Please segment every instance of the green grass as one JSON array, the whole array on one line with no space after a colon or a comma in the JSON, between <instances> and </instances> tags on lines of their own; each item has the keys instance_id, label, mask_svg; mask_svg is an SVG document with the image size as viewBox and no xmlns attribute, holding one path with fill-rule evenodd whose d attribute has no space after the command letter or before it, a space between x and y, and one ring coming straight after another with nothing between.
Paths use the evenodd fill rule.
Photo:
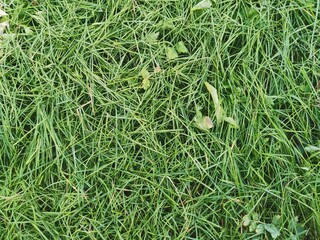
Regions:
<instances>
[{"instance_id":1,"label":"green grass","mask_svg":"<svg viewBox=\"0 0 320 240\"><path fill-rule=\"evenodd\" d=\"M213 1L212 8L193 12L189 11L198 1L194 0L66 0L6 1L3 8L8 14L9 28L1 39L0 75L0 239L272 239L269 231L259 235L243 225L244 215L258 215L258 224L273 224L280 232L280 239L292 239L302 230L306 231L298 239L320 239L320 150L309 152L304 149L309 146L320 147L320 108L318 82L320 78L320 30L319 1L305 0L233 0ZM227 115L236 119L240 127L236 129L225 123L217 124L213 102L205 86L205 81L217 88L221 103ZM197 106L202 107L201 112L213 120L214 127L208 131L201 131L193 125ZM170 61L166 55L167 47L172 47L182 40L189 51ZM140 73L143 68L150 72L150 87L144 90ZM155 66L161 66L160 73L153 73ZM159 33L158 40L152 40L153 33Z\"/></svg>"}]
</instances>

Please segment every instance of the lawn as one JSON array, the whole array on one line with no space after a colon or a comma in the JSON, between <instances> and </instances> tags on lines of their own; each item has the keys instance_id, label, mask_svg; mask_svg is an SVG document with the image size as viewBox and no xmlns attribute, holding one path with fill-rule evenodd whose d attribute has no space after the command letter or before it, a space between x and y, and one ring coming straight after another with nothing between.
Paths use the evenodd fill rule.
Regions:
<instances>
[{"instance_id":1,"label":"lawn","mask_svg":"<svg viewBox=\"0 0 320 240\"><path fill-rule=\"evenodd\" d=\"M0 16L0 239L269 239L320 239L320 0L205 0L28 0L2 0Z\"/></svg>"}]
</instances>

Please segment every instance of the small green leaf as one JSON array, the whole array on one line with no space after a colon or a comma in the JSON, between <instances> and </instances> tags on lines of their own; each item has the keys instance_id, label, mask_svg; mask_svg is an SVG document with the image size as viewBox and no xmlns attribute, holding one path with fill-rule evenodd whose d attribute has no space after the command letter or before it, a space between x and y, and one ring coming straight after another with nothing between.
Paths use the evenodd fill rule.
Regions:
<instances>
[{"instance_id":1,"label":"small green leaf","mask_svg":"<svg viewBox=\"0 0 320 240\"><path fill-rule=\"evenodd\" d=\"M25 33L28 35L32 34L33 32L31 28L26 26L24 26Z\"/></svg>"},{"instance_id":2,"label":"small green leaf","mask_svg":"<svg viewBox=\"0 0 320 240\"><path fill-rule=\"evenodd\" d=\"M194 125L198 128L202 130L206 131L212 128L213 126L212 120L207 116L204 117L199 119L197 118L195 118L195 121Z\"/></svg>"},{"instance_id":3,"label":"small green leaf","mask_svg":"<svg viewBox=\"0 0 320 240\"><path fill-rule=\"evenodd\" d=\"M290 230L294 230L296 225L297 224L299 219L298 218L297 216L293 218L289 221L289 228Z\"/></svg>"},{"instance_id":4,"label":"small green leaf","mask_svg":"<svg viewBox=\"0 0 320 240\"><path fill-rule=\"evenodd\" d=\"M8 40L12 41L16 38L17 34L5 34L1 35L1 36L3 40Z\"/></svg>"},{"instance_id":5,"label":"small green leaf","mask_svg":"<svg viewBox=\"0 0 320 240\"><path fill-rule=\"evenodd\" d=\"M254 232L256 230L257 226L257 222L252 222L250 225L249 230L250 232Z\"/></svg>"},{"instance_id":6,"label":"small green leaf","mask_svg":"<svg viewBox=\"0 0 320 240\"><path fill-rule=\"evenodd\" d=\"M149 79L150 77L150 73L144 68L143 68L140 73L140 77L141 75L143 79L142 83L142 87L145 91L146 90L150 87L150 83Z\"/></svg>"},{"instance_id":7,"label":"small green leaf","mask_svg":"<svg viewBox=\"0 0 320 240\"><path fill-rule=\"evenodd\" d=\"M251 221L251 219L249 215L245 215L242 219L243 223L241 224L245 227L249 226L249 225Z\"/></svg>"},{"instance_id":8,"label":"small green leaf","mask_svg":"<svg viewBox=\"0 0 320 240\"><path fill-rule=\"evenodd\" d=\"M0 9L0 17L8 16L8 14L4 11Z\"/></svg>"},{"instance_id":9,"label":"small green leaf","mask_svg":"<svg viewBox=\"0 0 320 240\"><path fill-rule=\"evenodd\" d=\"M218 125L219 124L223 121L224 117L224 113L223 109L220 104L217 91L212 85L207 82L205 82L205 85L207 89L211 95L212 98L214 103L215 110L215 114L217 121Z\"/></svg>"},{"instance_id":10,"label":"small green leaf","mask_svg":"<svg viewBox=\"0 0 320 240\"><path fill-rule=\"evenodd\" d=\"M265 232L265 228L264 224L258 224L255 230L257 234L263 234Z\"/></svg>"},{"instance_id":11,"label":"small green leaf","mask_svg":"<svg viewBox=\"0 0 320 240\"><path fill-rule=\"evenodd\" d=\"M142 76L142 78L147 79L145 78L150 78L150 74L147 69L143 68L140 73L140 76Z\"/></svg>"},{"instance_id":12,"label":"small green leaf","mask_svg":"<svg viewBox=\"0 0 320 240\"><path fill-rule=\"evenodd\" d=\"M158 73L161 72L161 68L158 64L154 69L154 73Z\"/></svg>"},{"instance_id":13,"label":"small green leaf","mask_svg":"<svg viewBox=\"0 0 320 240\"><path fill-rule=\"evenodd\" d=\"M258 221L259 219L259 214L255 212L254 212L252 216L252 218L254 221Z\"/></svg>"},{"instance_id":14,"label":"small green leaf","mask_svg":"<svg viewBox=\"0 0 320 240\"><path fill-rule=\"evenodd\" d=\"M219 105L216 109L216 112L215 112L218 124L219 124L221 123L223 119L224 111L222 107L220 106Z\"/></svg>"},{"instance_id":15,"label":"small green leaf","mask_svg":"<svg viewBox=\"0 0 320 240\"><path fill-rule=\"evenodd\" d=\"M167 47L166 52L167 58L168 60L172 60L178 58L178 55L176 51L173 47Z\"/></svg>"},{"instance_id":16,"label":"small green leaf","mask_svg":"<svg viewBox=\"0 0 320 240\"><path fill-rule=\"evenodd\" d=\"M9 22L7 21L3 21L5 22L1 22L0 25L0 35L3 35L5 31L5 30L9 28Z\"/></svg>"},{"instance_id":17,"label":"small green leaf","mask_svg":"<svg viewBox=\"0 0 320 240\"><path fill-rule=\"evenodd\" d=\"M220 104L216 88L215 88L210 84L207 82L205 82L205 85L207 89L211 95L215 106L218 107L216 106L220 106Z\"/></svg>"},{"instance_id":18,"label":"small green leaf","mask_svg":"<svg viewBox=\"0 0 320 240\"><path fill-rule=\"evenodd\" d=\"M195 107L196 111L196 115L195 118L198 119L202 118L203 116L201 110L203 108L197 105Z\"/></svg>"},{"instance_id":19,"label":"small green leaf","mask_svg":"<svg viewBox=\"0 0 320 240\"><path fill-rule=\"evenodd\" d=\"M278 228L272 224L265 224L265 227L264 225L265 230L269 232L271 235L273 239L275 239L279 237L280 236L280 232Z\"/></svg>"},{"instance_id":20,"label":"small green leaf","mask_svg":"<svg viewBox=\"0 0 320 240\"><path fill-rule=\"evenodd\" d=\"M207 116L203 117L202 113L201 112L201 106L200 108L197 104L196 106L196 114L194 118L194 126L204 131L206 131L212 128L213 126L212 120Z\"/></svg>"},{"instance_id":21,"label":"small green leaf","mask_svg":"<svg viewBox=\"0 0 320 240\"><path fill-rule=\"evenodd\" d=\"M184 42L181 41L179 42L175 45L175 47L178 53L187 53L189 52L184 43Z\"/></svg>"},{"instance_id":22,"label":"small green leaf","mask_svg":"<svg viewBox=\"0 0 320 240\"><path fill-rule=\"evenodd\" d=\"M320 151L320 148L315 146L307 146L309 147L305 147L304 150L307 152L311 152L309 153Z\"/></svg>"},{"instance_id":23,"label":"small green leaf","mask_svg":"<svg viewBox=\"0 0 320 240\"><path fill-rule=\"evenodd\" d=\"M146 79L143 79L142 86L143 89L146 90L150 87L150 81L147 77Z\"/></svg>"},{"instance_id":24,"label":"small green leaf","mask_svg":"<svg viewBox=\"0 0 320 240\"><path fill-rule=\"evenodd\" d=\"M229 117L224 117L223 120L229 123L232 127L237 128L239 128L239 126L235 120L233 118Z\"/></svg>"},{"instance_id":25,"label":"small green leaf","mask_svg":"<svg viewBox=\"0 0 320 240\"><path fill-rule=\"evenodd\" d=\"M272 222L274 225L279 225L280 224L281 216L279 215L277 215L273 217Z\"/></svg>"},{"instance_id":26,"label":"small green leaf","mask_svg":"<svg viewBox=\"0 0 320 240\"><path fill-rule=\"evenodd\" d=\"M204 9L208 9L209 8L213 5L212 4L210 0L202 0L202 1L195 5L191 10L192 11L200 10Z\"/></svg>"},{"instance_id":27,"label":"small green leaf","mask_svg":"<svg viewBox=\"0 0 320 240\"><path fill-rule=\"evenodd\" d=\"M161 20L157 25L157 27L159 27L163 29L171 29L175 28L174 21L173 19L167 18L169 19Z\"/></svg>"},{"instance_id":28,"label":"small green leaf","mask_svg":"<svg viewBox=\"0 0 320 240\"><path fill-rule=\"evenodd\" d=\"M291 219L289 223L289 228L291 232L295 234L296 235L292 236L292 240L295 239L297 240L301 238L300 237L306 233L306 231L304 227L300 224L297 222L299 221L298 217L294 217L296 218Z\"/></svg>"},{"instance_id":29,"label":"small green leaf","mask_svg":"<svg viewBox=\"0 0 320 240\"><path fill-rule=\"evenodd\" d=\"M155 43L157 40L159 36L159 32L152 32L154 33L150 33L146 35L145 40L149 43Z\"/></svg>"},{"instance_id":30,"label":"small green leaf","mask_svg":"<svg viewBox=\"0 0 320 240\"><path fill-rule=\"evenodd\" d=\"M301 224L297 224L296 227L297 236L298 234L299 236L304 234L306 232L304 228Z\"/></svg>"},{"instance_id":31,"label":"small green leaf","mask_svg":"<svg viewBox=\"0 0 320 240\"><path fill-rule=\"evenodd\" d=\"M311 169L308 167L300 167L301 169L305 171L309 171Z\"/></svg>"}]
</instances>

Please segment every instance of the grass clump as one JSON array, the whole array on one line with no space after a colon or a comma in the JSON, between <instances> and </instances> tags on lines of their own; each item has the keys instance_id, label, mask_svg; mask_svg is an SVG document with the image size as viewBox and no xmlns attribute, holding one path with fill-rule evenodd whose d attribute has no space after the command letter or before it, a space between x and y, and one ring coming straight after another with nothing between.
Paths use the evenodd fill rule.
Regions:
<instances>
[{"instance_id":1,"label":"grass clump","mask_svg":"<svg viewBox=\"0 0 320 240\"><path fill-rule=\"evenodd\" d=\"M230 239L289 239L320 239L320 133L319 90L320 68L319 3L312 1L211 1L207 8L190 11L201 1L133 0L92 1L88 0L36 1L4 1L2 8L10 25L1 36L0 76L0 239ZM237 122L238 129L227 122L217 123L214 104L205 86L205 81L216 87L225 116ZM199 109L206 118L206 131L196 128L194 119Z\"/></svg>"}]
</instances>

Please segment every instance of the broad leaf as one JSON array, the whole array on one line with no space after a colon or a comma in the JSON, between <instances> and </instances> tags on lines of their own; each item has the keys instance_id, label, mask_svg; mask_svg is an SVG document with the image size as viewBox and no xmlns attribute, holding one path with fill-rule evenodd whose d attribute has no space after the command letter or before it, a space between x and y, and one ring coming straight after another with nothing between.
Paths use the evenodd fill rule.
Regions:
<instances>
[{"instance_id":1,"label":"broad leaf","mask_svg":"<svg viewBox=\"0 0 320 240\"><path fill-rule=\"evenodd\" d=\"M311 153L314 152L320 151L320 148L315 146L307 146L309 147L305 147L304 150Z\"/></svg>"},{"instance_id":2,"label":"broad leaf","mask_svg":"<svg viewBox=\"0 0 320 240\"><path fill-rule=\"evenodd\" d=\"M175 45L175 47L178 53L187 53L189 52L184 43L184 42L181 41L179 42Z\"/></svg>"},{"instance_id":3,"label":"broad leaf","mask_svg":"<svg viewBox=\"0 0 320 240\"><path fill-rule=\"evenodd\" d=\"M265 227L265 230L269 232L271 235L273 239L275 239L280 236L280 232L278 228L272 224L265 224L264 229Z\"/></svg>"},{"instance_id":4,"label":"broad leaf","mask_svg":"<svg viewBox=\"0 0 320 240\"><path fill-rule=\"evenodd\" d=\"M148 71L145 68L141 70L140 75L140 77L141 75L143 79L142 83L142 87L145 91L146 90L150 87L150 80L149 82L150 75Z\"/></svg>"},{"instance_id":5,"label":"broad leaf","mask_svg":"<svg viewBox=\"0 0 320 240\"><path fill-rule=\"evenodd\" d=\"M146 78L150 78L150 73L147 71L149 70L147 70L144 68L143 68L140 73L140 76L143 76L141 77L145 79Z\"/></svg>"},{"instance_id":6,"label":"broad leaf","mask_svg":"<svg viewBox=\"0 0 320 240\"><path fill-rule=\"evenodd\" d=\"M259 224L256 228L255 232L258 234L263 234L265 231L265 225L263 224Z\"/></svg>"},{"instance_id":7,"label":"broad leaf","mask_svg":"<svg viewBox=\"0 0 320 240\"><path fill-rule=\"evenodd\" d=\"M220 104L217 91L212 85L207 82L205 82L206 87L209 92L210 93L214 103L215 110L215 114L217 121L218 125L219 124L223 121L224 117L224 113L223 109Z\"/></svg>"},{"instance_id":8,"label":"broad leaf","mask_svg":"<svg viewBox=\"0 0 320 240\"><path fill-rule=\"evenodd\" d=\"M274 225L278 225L281 223L280 219L281 221L281 216L279 215L275 215L272 220L272 222Z\"/></svg>"},{"instance_id":9,"label":"broad leaf","mask_svg":"<svg viewBox=\"0 0 320 240\"><path fill-rule=\"evenodd\" d=\"M200 118L195 118L195 122L194 125L198 128L205 131L211 129L213 126L212 120L207 116Z\"/></svg>"},{"instance_id":10,"label":"broad leaf","mask_svg":"<svg viewBox=\"0 0 320 240\"><path fill-rule=\"evenodd\" d=\"M207 9L211 7L212 5L211 1L209 0L204 0L200 2L194 6L191 10L192 11L200 10L205 9Z\"/></svg>"},{"instance_id":11,"label":"broad leaf","mask_svg":"<svg viewBox=\"0 0 320 240\"><path fill-rule=\"evenodd\" d=\"M8 16L8 14L4 11L0 9L0 17Z\"/></svg>"},{"instance_id":12,"label":"broad leaf","mask_svg":"<svg viewBox=\"0 0 320 240\"><path fill-rule=\"evenodd\" d=\"M143 79L142 86L143 89L146 90L150 87L150 81L147 77L146 79Z\"/></svg>"},{"instance_id":13,"label":"broad leaf","mask_svg":"<svg viewBox=\"0 0 320 240\"><path fill-rule=\"evenodd\" d=\"M161 67L159 65L154 68L154 73L158 73L161 72Z\"/></svg>"},{"instance_id":14,"label":"broad leaf","mask_svg":"<svg viewBox=\"0 0 320 240\"><path fill-rule=\"evenodd\" d=\"M259 219L259 214L255 212L254 212L252 216L252 218L254 221L258 221Z\"/></svg>"},{"instance_id":15,"label":"broad leaf","mask_svg":"<svg viewBox=\"0 0 320 240\"><path fill-rule=\"evenodd\" d=\"M6 29L9 28L9 22L7 21L3 22L1 22L0 25L0 35L3 35Z\"/></svg>"},{"instance_id":16,"label":"broad leaf","mask_svg":"<svg viewBox=\"0 0 320 240\"><path fill-rule=\"evenodd\" d=\"M239 126L235 120L233 118L229 117L224 117L223 120L229 123L232 127L237 128L239 128Z\"/></svg>"},{"instance_id":17,"label":"broad leaf","mask_svg":"<svg viewBox=\"0 0 320 240\"><path fill-rule=\"evenodd\" d=\"M176 51L173 47L167 47L166 52L167 58L168 60L172 60L178 58L178 55Z\"/></svg>"},{"instance_id":18,"label":"broad leaf","mask_svg":"<svg viewBox=\"0 0 320 240\"><path fill-rule=\"evenodd\" d=\"M252 222L250 225L249 230L250 232L254 232L256 230L257 226L257 222Z\"/></svg>"},{"instance_id":19,"label":"broad leaf","mask_svg":"<svg viewBox=\"0 0 320 240\"><path fill-rule=\"evenodd\" d=\"M249 225L251 221L251 219L249 215L245 215L242 219L243 223L241 224L246 227L249 226Z\"/></svg>"},{"instance_id":20,"label":"broad leaf","mask_svg":"<svg viewBox=\"0 0 320 240\"><path fill-rule=\"evenodd\" d=\"M168 18L170 19L161 20L157 25L157 27L159 27L163 29L171 29L175 28L174 21L175 20Z\"/></svg>"},{"instance_id":21,"label":"broad leaf","mask_svg":"<svg viewBox=\"0 0 320 240\"><path fill-rule=\"evenodd\" d=\"M159 32L152 32L154 33L150 33L146 35L145 40L149 43L155 43L157 40L159 36Z\"/></svg>"}]
</instances>

